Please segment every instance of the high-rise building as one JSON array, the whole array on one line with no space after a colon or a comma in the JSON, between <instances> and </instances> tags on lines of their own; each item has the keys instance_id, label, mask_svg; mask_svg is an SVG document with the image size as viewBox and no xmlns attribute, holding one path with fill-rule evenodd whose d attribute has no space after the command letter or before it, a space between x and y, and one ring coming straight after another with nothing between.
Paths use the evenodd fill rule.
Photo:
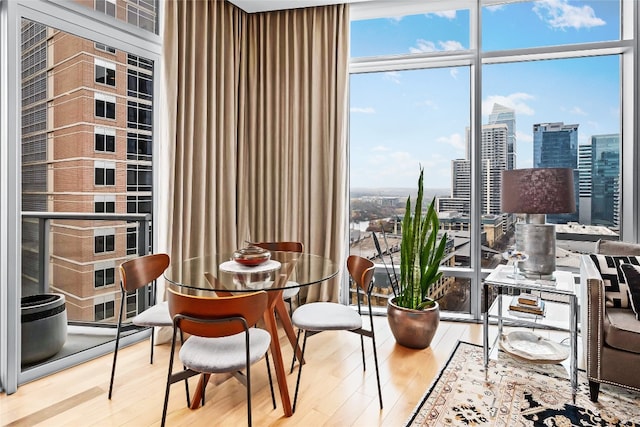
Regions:
<instances>
[{"instance_id":1,"label":"high-rise building","mask_svg":"<svg viewBox=\"0 0 640 427\"><path fill-rule=\"evenodd\" d=\"M152 136L154 64L150 60L24 19L22 25L22 152L22 202L24 211L92 213L152 213ZM65 294L68 319L72 321L114 321L120 296L116 267L130 255L137 254L137 224L123 221L52 221L49 237L48 284L38 283L38 223L26 220L23 225L23 295L33 294L43 288ZM140 13L130 10L129 18L139 25L149 25L141 8L130 3ZM127 296L127 317L135 314L138 304L138 294ZM119 1L116 10L127 9L127 2ZM109 1L95 3L107 7L117 2ZM155 22L155 14L149 18Z\"/></svg>"},{"instance_id":2,"label":"high-rise building","mask_svg":"<svg viewBox=\"0 0 640 427\"><path fill-rule=\"evenodd\" d=\"M592 135L591 140L592 153L591 160L591 180L592 184L591 197L592 201L591 206L591 224L613 227L619 226L619 213L620 151L620 139L619 134L608 134L606 135Z\"/></svg>"},{"instance_id":3,"label":"high-rise building","mask_svg":"<svg viewBox=\"0 0 640 427\"><path fill-rule=\"evenodd\" d=\"M578 168L579 182L578 186L579 192L579 223L585 225L591 225L591 206L592 184L592 144L581 144L578 148Z\"/></svg>"},{"instance_id":4,"label":"high-rise building","mask_svg":"<svg viewBox=\"0 0 640 427\"><path fill-rule=\"evenodd\" d=\"M456 159L451 162L451 167L452 171L451 176L452 181L451 186L451 197L440 197L436 199L436 210L439 212L458 212L464 214L469 214L470 210L471 182L471 176L470 161L465 159Z\"/></svg>"},{"instance_id":5,"label":"high-rise building","mask_svg":"<svg viewBox=\"0 0 640 427\"><path fill-rule=\"evenodd\" d=\"M498 215L502 214L501 205L501 195L502 171L507 169L508 155L508 126L502 122L502 124L482 125L481 157L483 165L482 183L483 187L483 202L482 214L489 214Z\"/></svg>"},{"instance_id":6,"label":"high-rise building","mask_svg":"<svg viewBox=\"0 0 640 427\"><path fill-rule=\"evenodd\" d=\"M579 184L578 169L578 124L565 125L562 121L561 122L533 124L533 146L534 152L533 167L538 168L572 168L574 171L574 185L576 201L576 212L569 214L559 214L547 215L547 221L551 223L566 223L572 221L578 221L579 216L578 209Z\"/></svg>"},{"instance_id":7,"label":"high-rise building","mask_svg":"<svg viewBox=\"0 0 640 427\"><path fill-rule=\"evenodd\" d=\"M493 108L488 120L488 124L505 124L507 127L507 169L511 170L516 168L517 153L516 150L516 138L515 131L516 127L515 110L512 109L497 103L494 103Z\"/></svg>"},{"instance_id":8,"label":"high-rise building","mask_svg":"<svg viewBox=\"0 0 640 427\"><path fill-rule=\"evenodd\" d=\"M507 124L496 124L494 125L483 125L482 130L481 150L482 178L482 214L501 215L501 176L502 170L506 169L507 159ZM470 214L471 184L471 164L469 159L457 159L452 161L452 186L451 197L439 198L437 206L440 212L447 211L457 211L463 214ZM467 140L470 132L467 128Z\"/></svg>"}]
</instances>

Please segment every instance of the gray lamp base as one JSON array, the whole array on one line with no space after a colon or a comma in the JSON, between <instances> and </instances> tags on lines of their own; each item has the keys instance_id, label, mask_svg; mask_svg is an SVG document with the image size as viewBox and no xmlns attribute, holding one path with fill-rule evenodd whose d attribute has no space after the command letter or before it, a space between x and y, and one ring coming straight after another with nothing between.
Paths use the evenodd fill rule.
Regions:
<instances>
[{"instance_id":1,"label":"gray lamp base","mask_svg":"<svg viewBox=\"0 0 640 427\"><path fill-rule=\"evenodd\" d=\"M515 231L516 241L516 250L523 252L528 255L528 259L519 263L520 269L527 277L545 279L551 279L556 268L556 248L555 225L551 224L543 224L517 223Z\"/></svg>"}]
</instances>

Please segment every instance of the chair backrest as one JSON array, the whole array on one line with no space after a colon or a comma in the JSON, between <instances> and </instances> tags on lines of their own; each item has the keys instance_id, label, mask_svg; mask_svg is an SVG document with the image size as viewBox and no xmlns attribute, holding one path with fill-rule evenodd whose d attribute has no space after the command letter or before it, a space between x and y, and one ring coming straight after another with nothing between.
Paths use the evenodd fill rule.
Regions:
<instances>
[{"instance_id":1,"label":"chair backrest","mask_svg":"<svg viewBox=\"0 0 640 427\"><path fill-rule=\"evenodd\" d=\"M368 293L371 282L372 282L375 269L375 266L373 262L365 258L355 255L350 255L347 259L347 268L350 275L363 292Z\"/></svg>"},{"instance_id":2,"label":"chair backrest","mask_svg":"<svg viewBox=\"0 0 640 427\"><path fill-rule=\"evenodd\" d=\"M270 251L276 251L297 252L301 253L304 251L304 247L303 243L299 242L291 241L284 241L280 242L262 242L252 243L252 245L257 246Z\"/></svg>"},{"instance_id":3,"label":"chair backrest","mask_svg":"<svg viewBox=\"0 0 640 427\"><path fill-rule=\"evenodd\" d=\"M246 322L246 327L253 327L262 316L267 307L268 297L266 291L261 291L250 293L244 293L227 297L207 297L182 294L169 287L167 295L170 316L174 318L179 315L187 318L178 317L177 326L186 333L203 337L220 337L232 335L245 331L245 326L238 318L243 318ZM236 317L236 321L222 322L222 320Z\"/></svg>"},{"instance_id":4,"label":"chair backrest","mask_svg":"<svg viewBox=\"0 0 640 427\"><path fill-rule=\"evenodd\" d=\"M596 246L595 253L609 255L636 256L640 256L640 245L638 244L628 242L620 241L605 240L601 239L596 242Z\"/></svg>"},{"instance_id":5,"label":"chair backrest","mask_svg":"<svg viewBox=\"0 0 640 427\"><path fill-rule=\"evenodd\" d=\"M163 274L169 265L170 259L168 255L163 253L146 255L123 262L119 267L122 288L128 292L138 289L152 282Z\"/></svg>"}]
</instances>

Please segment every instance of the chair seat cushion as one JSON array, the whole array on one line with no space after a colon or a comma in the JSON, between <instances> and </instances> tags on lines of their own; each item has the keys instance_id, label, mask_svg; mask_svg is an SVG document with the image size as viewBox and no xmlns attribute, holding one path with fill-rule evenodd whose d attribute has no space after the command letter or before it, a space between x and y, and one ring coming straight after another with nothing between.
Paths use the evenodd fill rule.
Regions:
<instances>
[{"instance_id":1,"label":"chair seat cushion","mask_svg":"<svg viewBox=\"0 0 640 427\"><path fill-rule=\"evenodd\" d=\"M302 305L293 312L292 321L293 325L304 330L314 331L337 330L353 330L362 327L362 318L355 310L344 305L336 303L324 302L316 302Z\"/></svg>"},{"instance_id":2,"label":"chair seat cushion","mask_svg":"<svg viewBox=\"0 0 640 427\"><path fill-rule=\"evenodd\" d=\"M634 313L631 309L607 308L603 326L604 334L604 339L607 345L622 350L635 353L640 353L640 322L635 317Z\"/></svg>"},{"instance_id":3,"label":"chair seat cushion","mask_svg":"<svg viewBox=\"0 0 640 427\"><path fill-rule=\"evenodd\" d=\"M283 299L286 300L290 299L295 296L299 293L299 287L290 287L283 290ZM295 282L287 282L287 286L300 286Z\"/></svg>"},{"instance_id":4,"label":"chair seat cushion","mask_svg":"<svg viewBox=\"0 0 640 427\"><path fill-rule=\"evenodd\" d=\"M239 371L246 369L245 332L229 336L217 338L207 338L196 336L189 337L180 349L179 356L184 366L195 371L205 373L219 373ZM270 334L265 330L258 328L250 328L249 333L250 357L250 363L253 364L263 358L267 351L271 341Z\"/></svg>"},{"instance_id":5,"label":"chair seat cushion","mask_svg":"<svg viewBox=\"0 0 640 427\"><path fill-rule=\"evenodd\" d=\"M173 324L169 311L167 302L165 301L152 306L140 313L132 319L133 324L139 326L153 327L166 326L172 326Z\"/></svg>"}]
</instances>

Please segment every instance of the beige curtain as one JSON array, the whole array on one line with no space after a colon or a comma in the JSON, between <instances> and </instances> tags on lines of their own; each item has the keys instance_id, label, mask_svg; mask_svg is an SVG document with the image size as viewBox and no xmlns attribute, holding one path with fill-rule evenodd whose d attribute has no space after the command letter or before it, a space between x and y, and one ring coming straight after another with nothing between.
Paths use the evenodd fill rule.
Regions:
<instances>
[{"instance_id":1,"label":"beige curtain","mask_svg":"<svg viewBox=\"0 0 640 427\"><path fill-rule=\"evenodd\" d=\"M237 193L236 188L237 164L237 126L240 32L245 16L242 12L219 1L168 1L166 5L166 20L164 40L165 82L167 92L169 141L173 170L165 172L171 175L169 216L170 254L174 266L179 260L234 248L236 244Z\"/></svg>"},{"instance_id":2,"label":"beige curtain","mask_svg":"<svg viewBox=\"0 0 640 427\"><path fill-rule=\"evenodd\" d=\"M247 14L226 2L212 1L168 1L166 7L165 50L169 140L173 168L171 176L168 235L173 266L182 259L210 253L228 252L242 245L245 240L301 240L308 251L334 259L344 270L347 238L347 149L346 142L348 6L342 5L253 14ZM338 279L309 292L309 299L338 301Z\"/></svg>"}]
</instances>

